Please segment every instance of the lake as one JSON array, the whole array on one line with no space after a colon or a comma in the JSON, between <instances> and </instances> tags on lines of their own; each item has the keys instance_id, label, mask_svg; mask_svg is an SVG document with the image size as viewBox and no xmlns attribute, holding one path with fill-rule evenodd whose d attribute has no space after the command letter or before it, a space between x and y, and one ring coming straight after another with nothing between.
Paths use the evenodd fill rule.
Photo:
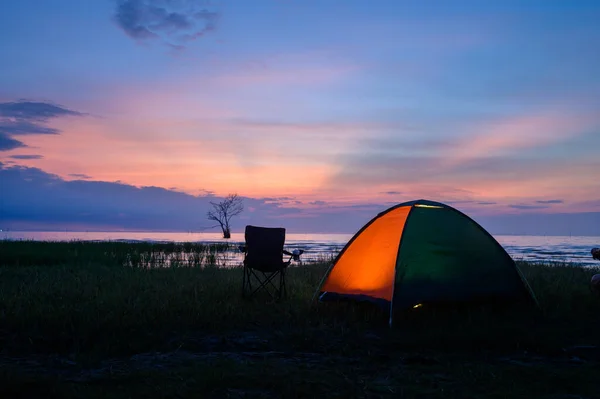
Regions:
<instances>
[{"instance_id":1,"label":"lake","mask_svg":"<svg viewBox=\"0 0 600 399\"><path fill-rule=\"evenodd\" d=\"M569 262L592 266L600 266L600 262L592 260L590 252L593 247L600 247L600 237L574 236L520 236L499 235L495 236L498 241L515 260L522 260L536 262ZM229 241L222 239L219 233L153 232L80 232L69 231L53 232L37 232L5 231L0 233L0 239L16 239L54 241L69 241L74 240L97 241L113 240L124 241L220 242L240 243L244 241L243 233L234 233ZM290 250L301 248L307 251L302 255L303 261L313 261L332 256L340 250L351 239L353 234L298 234L288 233L286 237L286 248ZM232 253L226 258L227 263L239 262L239 254Z\"/></svg>"}]
</instances>

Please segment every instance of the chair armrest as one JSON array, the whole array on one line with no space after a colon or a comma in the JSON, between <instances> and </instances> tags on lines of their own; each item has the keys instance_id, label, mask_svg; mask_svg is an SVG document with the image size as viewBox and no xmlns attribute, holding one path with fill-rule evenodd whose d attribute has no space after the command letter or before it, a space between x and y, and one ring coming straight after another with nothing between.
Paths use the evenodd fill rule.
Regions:
<instances>
[{"instance_id":1,"label":"chair armrest","mask_svg":"<svg viewBox=\"0 0 600 399\"><path fill-rule=\"evenodd\" d=\"M293 260L298 261L300 260L300 255L305 251L302 249L299 250L297 249L291 252L290 252L286 250L283 250L283 253L293 258Z\"/></svg>"}]
</instances>

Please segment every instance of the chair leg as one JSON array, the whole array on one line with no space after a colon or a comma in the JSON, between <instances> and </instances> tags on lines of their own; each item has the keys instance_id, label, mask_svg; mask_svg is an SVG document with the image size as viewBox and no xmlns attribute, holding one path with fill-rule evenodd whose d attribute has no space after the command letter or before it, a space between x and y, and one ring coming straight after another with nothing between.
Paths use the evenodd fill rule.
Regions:
<instances>
[{"instance_id":1,"label":"chair leg","mask_svg":"<svg viewBox=\"0 0 600 399\"><path fill-rule=\"evenodd\" d=\"M280 273L279 280L278 297L279 301L284 295L284 270L281 270Z\"/></svg>"},{"instance_id":2,"label":"chair leg","mask_svg":"<svg viewBox=\"0 0 600 399\"><path fill-rule=\"evenodd\" d=\"M278 287L275 288L276 295L277 301L281 300L282 296L281 286L282 280L282 274L283 273L279 272L279 278Z\"/></svg>"},{"instance_id":3,"label":"chair leg","mask_svg":"<svg viewBox=\"0 0 600 399\"><path fill-rule=\"evenodd\" d=\"M272 299L277 300L279 299L280 295L280 289L277 287L275 278L277 277L278 272L274 272L267 276L267 273L262 273L265 278L262 283L261 286L268 292ZM273 292L269 289L269 285L272 288Z\"/></svg>"},{"instance_id":4,"label":"chair leg","mask_svg":"<svg viewBox=\"0 0 600 399\"><path fill-rule=\"evenodd\" d=\"M279 271L280 274L279 279L279 287L277 291L277 297L279 300L283 298L287 298L287 288L285 279L285 275L286 269L283 269Z\"/></svg>"},{"instance_id":5,"label":"chair leg","mask_svg":"<svg viewBox=\"0 0 600 399\"><path fill-rule=\"evenodd\" d=\"M243 269L242 289L242 297L246 297L246 278L247 280L246 273L246 266L244 266Z\"/></svg>"},{"instance_id":6,"label":"chair leg","mask_svg":"<svg viewBox=\"0 0 600 399\"><path fill-rule=\"evenodd\" d=\"M277 299L279 293L279 289L275 283L277 275L278 272L268 274L263 272L259 272L262 274L263 278L262 278L252 270L249 276L254 275L258 282L258 286L252 291L251 295L253 295L262 289L266 291L272 299Z\"/></svg>"},{"instance_id":7,"label":"chair leg","mask_svg":"<svg viewBox=\"0 0 600 399\"><path fill-rule=\"evenodd\" d=\"M251 277L252 272L250 268L244 266L243 271L243 280L242 295L243 297L252 296L253 292Z\"/></svg>"},{"instance_id":8,"label":"chair leg","mask_svg":"<svg viewBox=\"0 0 600 399\"><path fill-rule=\"evenodd\" d=\"M272 273L259 272L250 268L244 267L242 297L250 297L257 293L259 290L264 289L273 300L279 300L283 297L287 297L287 289L285 281L285 268ZM253 277L257 280L257 286L253 288L251 281ZM259 273L263 276L261 277L258 273Z\"/></svg>"},{"instance_id":9,"label":"chair leg","mask_svg":"<svg viewBox=\"0 0 600 399\"><path fill-rule=\"evenodd\" d=\"M282 275L282 284L283 294L284 298L287 298L287 288L285 279L286 269L284 269L281 271Z\"/></svg>"}]
</instances>

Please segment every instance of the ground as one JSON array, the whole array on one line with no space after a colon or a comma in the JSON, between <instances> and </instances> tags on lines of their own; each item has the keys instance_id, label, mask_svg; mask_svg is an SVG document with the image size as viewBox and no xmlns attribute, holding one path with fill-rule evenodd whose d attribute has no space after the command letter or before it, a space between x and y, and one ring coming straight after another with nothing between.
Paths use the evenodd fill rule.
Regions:
<instances>
[{"instance_id":1,"label":"ground","mask_svg":"<svg viewBox=\"0 0 600 399\"><path fill-rule=\"evenodd\" d=\"M150 398L356 397L491 398L600 398L597 380L600 358L600 299L589 289L590 276L599 271L572 266L519 265L539 300L539 308L522 307L494 308L478 306L460 309L422 309L396 314L393 329L389 327L387 313L369 305L320 303L310 301L327 265L290 268L288 276L289 297L277 303L264 298L241 299L241 269L221 269L198 263L193 267L143 267L130 261L147 249L133 245L118 248L119 257L106 247L52 247L43 249L0 243L0 397L13 398Z\"/></svg>"}]
</instances>

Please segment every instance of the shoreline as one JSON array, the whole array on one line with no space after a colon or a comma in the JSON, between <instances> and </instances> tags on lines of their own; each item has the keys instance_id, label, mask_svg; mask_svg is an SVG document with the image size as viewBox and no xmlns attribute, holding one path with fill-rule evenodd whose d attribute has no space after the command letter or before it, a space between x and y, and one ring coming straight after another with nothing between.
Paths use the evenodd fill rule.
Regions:
<instances>
[{"instance_id":1,"label":"shoreline","mask_svg":"<svg viewBox=\"0 0 600 399\"><path fill-rule=\"evenodd\" d=\"M592 258L590 251L595 246L599 246L595 240L591 239L584 242L574 242L570 244L562 242L546 243L537 236L537 241L525 242L498 240L515 262L524 262L559 265L567 263L576 264L587 267L594 267L600 263ZM206 239L182 241L173 240L143 239L88 239L54 240L14 239L0 239L0 245L6 245L9 251L11 245L16 243L38 245L45 245L45 250L51 250L46 246L56 246L55 251L71 244L98 246L114 243L132 247L139 246L146 251L156 252L160 246L178 245L183 248L190 245L203 246L213 246L221 248L220 253L227 258L226 261L230 264L241 262L241 255L236 247L244 243L243 237L234 237L230 239ZM305 252L301 258L306 262L318 262L332 259L345 245L346 241L337 241L301 240L287 239L284 247L289 250L304 248Z\"/></svg>"}]
</instances>

